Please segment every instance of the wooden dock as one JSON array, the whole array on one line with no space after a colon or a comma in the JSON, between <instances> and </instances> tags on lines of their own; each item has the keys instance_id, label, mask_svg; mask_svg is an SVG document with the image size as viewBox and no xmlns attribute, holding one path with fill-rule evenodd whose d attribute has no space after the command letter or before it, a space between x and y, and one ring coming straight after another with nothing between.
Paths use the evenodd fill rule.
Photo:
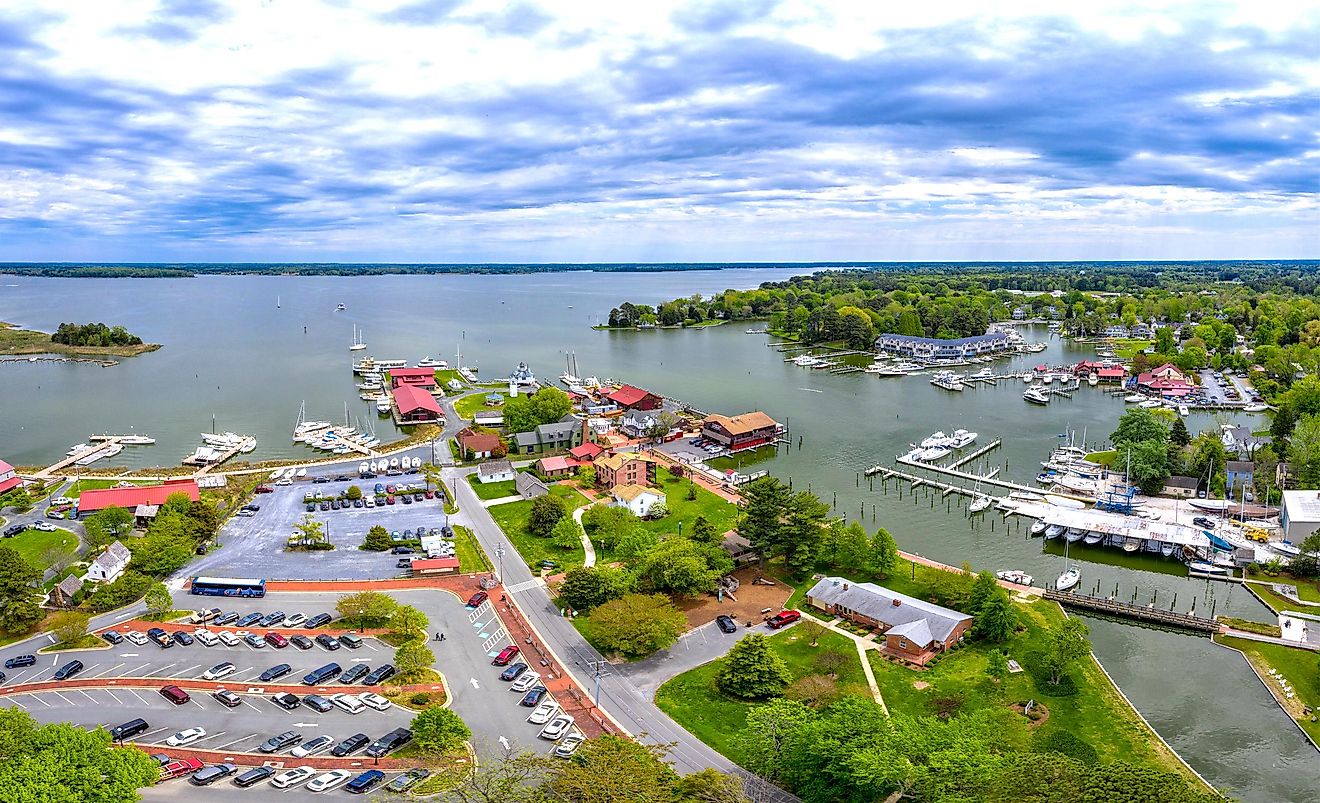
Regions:
<instances>
[{"instance_id":1,"label":"wooden dock","mask_svg":"<svg viewBox=\"0 0 1320 803\"><path fill-rule=\"evenodd\" d=\"M1002 439L995 439L995 440L979 449L967 455L959 457L957 460L950 464L950 468L958 468L979 458L1002 445Z\"/></svg>"},{"instance_id":2,"label":"wooden dock","mask_svg":"<svg viewBox=\"0 0 1320 803\"><path fill-rule=\"evenodd\" d=\"M997 478L997 472L993 471L986 475L978 475L945 466L914 461L899 457L896 461L902 465L929 470L969 482L978 482L1002 488L1039 494L1044 493L1039 488L1019 484ZM948 483L937 482L927 477L908 473L897 469L876 465L863 472L867 477L878 474L887 479L893 477L909 481L915 487L922 484L942 488L950 487ZM1049 492L1053 495L1091 504L1095 502L1093 498L1074 494L1058 492ZM961 492L971 495L974 491L958 486Z\"/></svg>"},{"instance_id":3,"label":"wooden dock","mask_svg":"<svg viewBox=\"0 0 1320 803\"><path fill-rule=\"evenodd\" d=\"M80 460L106 450L109 446L119 443L121 436L97 436L94 442L83 449L35 473L34 478L43 480L48 479L56 473Z\"/></svg>"},{"instance_id":4,"label":"wooden dock","mask_svg":"<svg viewBox=\"0 0 1320 803\"><path fill-rule=\"evenodd\" d=\"M1189 630L1209 634L1217 633L1221 627L1215 620L1199 617L1191 613L1183 613L1104 598L1046 589L1043 593L1044 597L1065 606L1099 614L1140 621L1152 624Z\"/></svg>"}]
</instances>

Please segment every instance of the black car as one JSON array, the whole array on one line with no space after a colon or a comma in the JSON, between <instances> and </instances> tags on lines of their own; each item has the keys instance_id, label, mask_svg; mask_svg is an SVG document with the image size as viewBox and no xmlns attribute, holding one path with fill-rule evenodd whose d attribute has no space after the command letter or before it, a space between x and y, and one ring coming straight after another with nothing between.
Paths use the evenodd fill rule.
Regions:
<instances>
[{"instance_id":1,"label":"black car","mask_svg":"<svg viewBox=\"0 0 1320 803\"><path fill-rule=\"evenodd\" d=\"M391 548L391 554L398 555L408 555L415 554L416 550L414 548L405 546L400 546Z\"/></svg>"},{"instance_id":2,"label":"black car","mask_svg":"<svg viewBox=\"0 0 1320 803\"><path fill-rule=\"evenodd\" d=\"M371 671L364 680L363 684L369 686L378 685L388 680L397 674L396 668L390 664L385 664Z\"/></svg>"},{"instance_id":3,"label":"black car","mask_svg":"<svg viewBox=\"0 0 1320 803\"><path fill-rule=\"evenodd\" d=\"M316 711L321 713L325 713L333 709L333 704L326 698L320 695L314 694L310 694L302 697L302 703Z\"/></svg>"},{"instance_id":4,"label":"black car","mask_svg":"<svg viewBox=\"0 0 1320 803\"><path fill-rule=\"evenodd\" d=\"M401 497L402 504L412 504L413 500L412 496L406 494Z\"/></svg>"},{"instance_id":5,"label":"black car","mask_svg":"<svg viewBox=\"0 0 1320 803\"><path fill-rule=\"evenodd\" d=\"M377 477L376 473L368 471L360 473L360 479L372 479Z\"/></svg>"},{"instance_id":6,"label":"black car","mask_svg":"<svg viewBox=\"0 0 1320 803\"><path fill-rule=\"evenodd\" d=\"M538 685L532 687L520 701L520 705L527 707L534 707L540 704L547 691L546 686Z\"/></svg>"},{"instance_id":7,"label":"black car","mask_svg":"<svg viewBox=\"0 0 1320 803\"><path fill-rule=\"evenodd\" d=\"M259 676L258 680L262 682L268 682L279 678L289 674L292 670L289 664L281 663L268 669Z\"/></svg>"},{"instance_id":8,"label":"black car","mask_svg":"<svg viewBox=\"0 0 1320 803\"><path fill-rule=\"evenodd\" d=\"M730 616L722 614L715 619L718 628L724 633L731 634L737 632L737 624Z\"/></svg>"},{"instance_id":9,"label":"black car","mask_svg":"<svg viewBox=\"0 0 1320 803\"><path fill-rule=\"evenodd\" d=\"M224 764L216 764L205 767L191 776L188 781L193 785L198 786L206 786L230 775L234 773L237 769L234 765Z\"/></svg>"},{"instance_id":10,"label":"black car","mask_svg":"<svg viewBox=\"0 0 1320 803\"><path fill-rule=\"evenodd\" d=\"M1200 527L1208 529L1214 529L1216 525L1214 521L1206 517L1197 516L1193 518L1193 523Z\"/></svg>"},{"instance_id":11,"label":"black car","mask_svg":"<svg viewBox=\"0 0 1320 803\"><path fill-rule=\"evenodd\" d=\"M413 739L413 732L406 728L397 728L379 739L367 748L366 755L370 757L377 758L384 756L401 748Z\"/></svg>"},{"instance_id":12,"label":"black car","mask_svg":"<svg viewBox=\"0 0 1320 803\"><path fill-rule=\"evenodd\" d=\"M168 632L160 628L151 628L146 633L147 637L157 644L162 648L167 648L172 647L174 643Z\"/></svg>"},{"instance_id":13,"label":"black car","mask_svg":"<svg viewBox=\"0 0 1320 803\"><path fill-rule=\"evenodd\" d=\"M351 477L347 475L341 475L335 476L334 481L339 482L344 482L351 481Z\"/></svg>"},{"instance_id":14,"label":"black car","mask_svg":"<svg viewBox=\"0 0 1320 803\"><path fill-rule=\"evenodd\" d=\"M282 611L275 611L262 618L261 623L261 627L271 627L283 622L287 615Z\"/></svg>"},{"instance_id":15,"label":"black car","mask_svg":"<svg viewBox=\"0 0 1320 803\"><path fill-rule=\"evenodd\" d=\"M353 779L345 786L345 790L351 794L364 794L379 784L384 780L386 774L381 771L372 769L364 772Z\"/></svg>"},{"instance_id":16,"label":"black car","mask_svg":"<svg viewBox=\"0 0 1320 803\"><path fill-rule=\"evenodd\" d=\"M304 627L308 629L314 629L325 625L332 621L332 616L327 613L323 613L313 616L304 623Z\"/></svg>"},{"instance_id":17,"label":"black car","mask_svg":"<svg viewBox=\"0 0 1320 803\"><path fill-rule=\"evenodd\" d=\"M4 683L7 678L7 674L5 672L1 671L0 672L0 684Z\"/></svg>"},{"instance_id":18,"label":"black car","mask_svg":"<svg viewBox=\"0 0 1320 803\"><path fill-rule=\"evenodd\" d=\"M339 640L328 634L320 634L315 639L317 644L330 651L338 650L341 646Z\"/></svg>"},{"instance_id":19,"label":"black car","mask_svg":"<svg viewBox=\"0 0 1320 803\"><path fill-rule=\"evenodd\" d=\"M260 510L260 505L256 504L246 504L240 509L247 511L251 511L256 512Z\"/></svg>"},{"instance_id":20,"label":"black car","mask_svg":"<svg viewBox=\"0 0 1320 803\"><path fill-rule=\"evenodd\" d=\"M525 672L528 668L527 664L521 662L512 664L501 673L500 678L503 681L510 682L516 679Z\"/></svg>"},{"instance_id":21,"label":"black car","mask_svg":"<svg viewBox=\"0 0 1320 803\"><path fill-rule=\"evenodd\" d=\"M191 646L194 642L194 638L186 632L182 631L175 631L172 637L175 643L184 646Z\"/></svg>"},{"instance_id":22,"label":"black car","mask_svg":"<svg viewBox=\"0 0 1320 803\"><path fill-rule=\"evenodd\" d=\"M322 484L327 483L331 480L327 477L323 476L318 476L313 479L313 483L318 484Z\"/></svg>"},{"instance_id":23,"label":"black car","mask_svg":"<svg viewBox=\"0 0 1320 803\"><path fill-rule=\"evenodd\" d=\"M339 500L331 500L330 505L330 510L339 510L341 506Z\"/></svg>"},{"instance_id":24,"label":"black car","mask_svg":"<svg viewBox=\"0 0 1320 803\"><path fill-rule=\"evenodd\" d=\"M276 774L277 770L273 767L267 766L261 766L246 771L234 778L233 785L244 788L252 786L271 777Z\"/></svg>"},{"instance_id":25,"label":"black car","mask_svg":"<svg viewBox=\"0 0 1320 803\"><path fill-rule=\"evenodd\" d=\"M59 681L66 680L71 678L83 670L84 664L78 660L74 660L65 664L58 669L53 676L53 679Z\"/></svg>"},{"instance_id":26,"label":"black car","mask_svg":"<svg viewBox=\"0 0 1320 803\"><path fill-rule=\"evenodd\" d=\"M227 707L231 708L240 706L243 700L235 693L225 689L221 689L212 694L213 697Z\"/></svg>"},{"instance_id":27,"label":"black car","mask_svg":"<svg viewBox=\"0 0 1320 803\"><path fill-rule=\"evenodd\" d=\"M36 661L35 655L29 654L12 657L4 662L4 669L24 668L35 665Z\"/></svg>"},{"instance_id":28,"label":"black car","mask_svg":"<svg viewBox=\"0 0 1320 803\"><path fill-rule=\"evenodd\" d=\"M343 757L351 754L361 749L372 741L367 735L362 733L358 733L347 738L334 747L331 751L331 755L338 757Z\"/></svg>"},{"instance_id":29,"label":"black car","mask_svg":"<svg viewBox=\"0 0 1320 803\"><path fill-rule=\"evenodd\" d=\"M323 512L330 510L330 502L326 501L322 501L319 506L319 510Z\"/></svg>"},{"instance_id":30,"label":"black car","mask_svg":"<svg viewBox=\"0 0 1320 803\"><path fill-rule=\"evenodd\" d=\"M308 503L305 507L305 512L314 512L318 509L316 503Z\"/></svg>"},{"instance_id":31,"label":"black car","mask_svg":"<svg viewBox=\"0 0 1320 803\"><path fill-rule=\"evenodd\" d=\"M5 529L3 533L3 537L11 537L26 530L28 525L24 524L16 524Z\"/></svg>"},{"instance_id":32,"label":"black car","mask_svg":"<svg viewBox=\"0 0 1320 803\"><path fill-rule=\"evenodd\" d=\"M272 753L293 747L301 743L303 738L300 733L293 731L287 731L270 738L257 747L260 753Z\"/></svg>"},{"instance_id":33,"label":"black car","mask_svg":"<svg viewBox=\"0 0 1320 803\"><path fill-rule=\"evenodd\" d=\"M236 621L235 625L240 628L250 626L262 620L262 614L258 613L249 613Z\"/></svg>"},{"instance_id":34,"label":"black car","mask_svg":"<svg viewBox=\"0 0 1320 803\"><path fill-rule=\"evenodd\" d=\"M287 710L293 710L299 707L302 701L295 695L287 692L275 695L271 698L274 703Z\"/></svg>"},{"instance_id":35,"label":"black car","mask_svg":"<svg viewBox=\"0 0 1320 803\"><path fill-rule=\"evenodd\" d=\"M339 676L338 682L342 684L353 684L360 680L370 672L370 668L365 664L355 664Z\"/></svg>"},{"instance_id":36,"label":"black car","mask_svg":"<svg viewBox=\"0 0 1320 803\"><path fill-rule=\"evenodd\" d=\"M289 642L299 649L308 650L314 646L312 640L302 634L291 636Z\"/></svg>"},{"instance_id":37,"label":"black car","mask_svg":"<svg viewBox=\"0 0 1320 803\"><path fill-rule=\"evenodd\" d=\"M112 631L105 631L100 636L107 642L113 645L117 645L122 643L124 639L118 632Z\"/></svg>"},{"instance_id":38,"label":"black car","mask_svg":"<svg viewBox=\"0 0 1320 803\"><path fill-rule=\"evenodd\" d=\"M226 612L217 617L212 624L216 626L222 626L234 623L238 620L239 616L236 612Z\"/></svg>"}]
</instances>

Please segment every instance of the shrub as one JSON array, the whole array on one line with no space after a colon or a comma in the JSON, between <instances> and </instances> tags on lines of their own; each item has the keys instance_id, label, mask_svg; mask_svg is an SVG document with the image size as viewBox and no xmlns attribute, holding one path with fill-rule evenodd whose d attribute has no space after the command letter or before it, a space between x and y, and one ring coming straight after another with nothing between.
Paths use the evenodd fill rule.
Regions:
<instances>
[{"instance_id":1,"label":"shrub","mask_svg":"<svg viewBox=\"0 0 1320 803\"><path fill-rule=\"evenodd\" d=\"M1098 762L1098 755L1094 747L1068 730L1058 729L1046 731L1038 731L1033 737L1033 747L1038 752L1055 752L1089 764L1094 764Z\"/></svg>"},{"instance_id":2,"label":"shrub","mask_svg":"<svg viewBox=\"0 0 1320 803\"><path fill-rule=\"evenodd\" d=\"M423 692L419 692L413 694L409 699L409 701L412 705L423 706L430 702L430 694Z\"/></svg>"},{"instance_id":3,"label":"shrub","mask_svg":"<svg viewBox=\"0 0 1320 803\"><path fill-rule=\"evenodd\" d=\"M1053 697L1065 697L1077 695L1078 691L1072 677L1066 673L1062 673L1057 684L1051 683L1052 677L1048 659L1043 653L1035 652L1024 655L1021 660L1021 664L1032 677L1038 694Z\"/></svg>"}]
</instances>

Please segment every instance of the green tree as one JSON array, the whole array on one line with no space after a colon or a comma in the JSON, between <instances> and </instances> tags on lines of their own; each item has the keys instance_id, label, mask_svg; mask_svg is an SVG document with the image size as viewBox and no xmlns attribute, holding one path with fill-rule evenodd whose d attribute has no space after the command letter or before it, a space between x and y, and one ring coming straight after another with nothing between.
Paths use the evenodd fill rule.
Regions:
<instances>
[{"instance_id":1,"label":"green tree","mask_svg":"<svg viewBox=\"0 0 1320 803\"><path fill-rule=\"evenodd\" d=\"M1017 612L1006 591L999 587L985 600L974 622L974 634L991 642L1002 643L1012 636L1018 624Z\"/></svg>"},{"instance_id":2,"label":"green tree","mask_svg":"<svg viewBox=\"0 0 1320 803\"><path fill-rule=\"evenodd\" d=\"M296 533L290 540L293 545L309 546L327 542L328 540L325 530L325 523L316 519L312 514L308 513L293 525Z\"/></svg>"},{"instance_id":3,"label":"green tree","mask_svg":"<svg viewBox=\"0 0 1320 803\"><path fill-rule=\"evenodd\" d=\"M985 673L994 683L999 684L1008 676L1009 670L1008 657L1002 650L994 649L988 653L988 663Z\"/></svg>"},{"instance_id":4,"label":"green tree","mask_svg":"<svg viewBox=\"0 0 1320 803\"><path fill-rule=\"evenodd\" d=\"M144 599L148 614L152 617L158 619L173 609L173 602L172 597L168 589L163 583L157 582L147 589Z\"/></svg>"},{"instance_id":5,"label":"green tree","mask_svg":"<svg viewBox=\"0 0 1320 803\"><path fill-rule=\"evenodd\" d=\"M134 518L132 513L121 507L109 507L90 515L83 520L84 528L89 545L94 548L107 546L115 540L131 531L134 523Z\"/></svg>"},{"instance_id":6,"label":"green tree","mask_svg":"<svg viewBox=\"0 0 1320 803\"><path fill-rule=\"evenodd\" d=\"M717 544L721 542L722 537L713 524L708 521L704 515L698 515L692 525L690 538L699 543Z\"/></svg>"},{"instance_id":7,"label":"green tree","mask_svg":"<svg viewBox=\"0 0 1320 803\"><path fill-rule=\"evenodd\" d=\"M557 547L566 551L581 547L583 531L571 515L564 515L555 525L550 534L553 544Z\"/></svg>"},{"instance_id":8,"label":"green tree","mask_svg":"<svg viewBox=\"0 0 1320 803\"><path fill-rule=\"evenodd\" d=\"M628 509L605 504L597 504L587 508L582 517L583 526L594 544L605 549L615 549L624 537L636 530L641 520Z\"/></svg>"},{"instance_id":9,"label":"green tree","mask_svg":"<svg viewBox=\"0 0 1320 803\"><path fill-rule=\"evenodd\" d=\"M780 694L793 678L783 660L771 650L767 639L761 634L751 634L740 640L720 663L716 679L717 685L724 693L744 699L763 699Z\"/></svg>"},{"instance_id":10,"label":"green tree","mask_svg":"<svg viewBox=\"0 0 1320 803\"><path fill-rule=\"evenodd\" d=\"M528 517L527 530L532 534L543 537L549 537L555 526L567 513L565 504L561 498L552 494L546 494L535 498L532 502Z\"/></svg>"},{"instance_id":11,"label":"green tree","mask_svg":"<svg viewBox=\"0 0 1320 803\"><path fill-rule=\"evenodd\" d=\"M1147 494L1154 494L1162 491L1164 480L1169 476L1168 453L1164 445L1157 441L1144 441L1127 445L1127 453L1130 458L1130 481Z\"/></svg>"},{"instance_id":12,"label":"green tree","mask_svg":"<svg viewBox=\"0 0 1320 803\"><path fill-rule=\"evenodd\" d=\"M576 474L576 478L578 482L582 487L589 488L594 487L597 482L597 477L594 465L589 464L578 467Z\"/></svg>"},{"instance_id":13,"label":"green tree","mask_svg":"<svg viewBox=\"0 0 1320 803\"><path fill-rule=\"evenodd\" d=\"M983 570L977 574L972 582L966 612L974 616L979 615L984 604L1002 590L995 575L986 570Z\"/></svg>"},{"instance_id":14,"label":"green tree","mask_svg":"<svg viewBox=\"0 0 1320 803\"><path fill-rule=\"evenodd\" d=\"M357 485L350 485L346 491L346 497L350 500L357 500L362 498L363 494L362 489Z\"/></svg>"},{"instance_id":15,"label":"green tree","mask_svg":"<svg viewBox=\"0 0 1320 803\"><path fill-rule=\"evenodd\" d=\"M1290 438L1287 453L1297 478L1298 488L1311 488L1320 487L1320 416L1309 414L1301 417L1297 420Z\"/></svg>"},{"instance_id":16,"label":"green tree","mask_svg":"<svg viewBox=\"0 0 1320 803\"><path fill-rule=\"evenodd\" d=\"M1173 423L1170 434L1169 442L1177 446L1182 447L1187 446L1191 441L1191 436L1183 419L1179 417Z\"/></svg>"},{"instance_id":17,"label":"green tree","mask_svg":"<svg viewBox=\"0 0 1320 803\"><path fill-rule=\"evenodd\" d=\"M650 591L666 591L682 596L690 596L713 591L718 578L733 567L721 547L698 544L690 539L670 535L640 558L633 570L640 588Z\"/></svg>"},{"instance_id":18,"label":"green tree","mask_svg":"<svg viewBox=\"0 0 1320 803\"><path fill-rule=\"evenodd\" d=\"M725 774L712 768L707 768L698 772L680 777L676 783L677 800L683 803L748 803L748 798L743 792L743 779L736 775Z\"/></svg>"},{"instance_id":19,"label":"green tree","mask_svg":"<svg viewBox=\"0 0 1320 803\"><path fill-rule=\"evenodd\" d=\"M1089 629L1083 622L1075 618L1067 618L1060 626L1050 631L1047 658L1047 665L1050 672L1050 682L1056 685L1060 682L1067 667L1090 652L1091 646L1088 639Z\"/></svg>"},{"instance_id":20,"label":"green tree","mask_svg":"<svg viewBox=\"0 0 1320 803\"><path fill-rule=\"evenodd\" d=\"M615 651L629 657L643 657L673 644L686 627L686 619L665 596L658 594L628 594L620 598L609 601L595 608L587 618L597 644L605 649Z\"/></svg>"},{"instance_id":21,"label":"green tree","mask_svg":"<svg viewBox=\"0 0 1320 803\"><path fill-rule=\"evenodd\" d=\"M419 640L425 640L430 627L428 617L415 607L408 605L400 605L389 615L389 627L391 632L397 636L408 639Z\"/></svg>"},{"instance_id":22,"label":"green tree","mask_svg":"<svg viewBox=\"0 0 1320 803\"><path fill-rule=\"evenodd\" d=\"M540 799L557 803L615 803L626 801L653 803L686 803L677 796L681 781L677 773L664 761L665 748L645 744L620 736L606 735L585 742L577 750L572 761L556 762L540 790Z\"/></svg>"},{"instance_id":23,"label":"green tree","mask_svg":"<svg viewBox=\"0 0 1320 803\"><path fill-rule=\"evenodd\" d=\"M789 748L791 738L808 722L815 717L807 705L795 700L771 699L764 704L753 708L746 714L746 726L739 738L743 753L747 758L747 767L772 781L776 780L784 763L785 753Z\"/></svg>"},{"instance_id":24,"label":"green tree","mask_svg":"<svg viewBox=\"0 0 1320 803\"><path fill-rule=\"evenodd\" d=\"M613 599L620 598L631 589L631 579L628 573L618 568L597 565L592 567L575 567L569 570L558 590L559 599L568 608L579 611L588 611Z\"/></svg>"},{"instance_id":25,"label":"green tree","mask_svg":"<svg viewBox=\"0 0 1320 803\"><path fill-rule=\"evenodd\" d=\"M138 790L160 780L158 765L145 752L130 748L112 748L109 733L103 729L90 730L64 723L39 726L27 713L11 707L0 709L0 751L5 759L0 762L0 789L6 790L6 799L36 803L120 803L141 799Z\"/></svg>"},{"instance_id":26,"label":"green tree","mask_svg":"<svg viewBox=\"0 0 1320 803\"><path fill-rule=\"evenodd\" d=\"M42 573L27 563L19 553L11 547L0 546L0 628L12 634L26 632L44 617L36 601L34 585L40 580Z\"/></svg>"},{"instance_id":27,"label":"green tree","mask_svg":"<svg viewBox=\"0 0 1320 803\"><path fill-rule=\"evenodd\" d=\"M1222 488L1227 456L1226 450L1218 433L1210 430L1199 434L1192 441L1188 463L1188 467L1194 477L1208 477L1210 485Z\"/></svg>"},{"instance_id":28,"label":"green tree","mask_svg":"<svg viewBox=\"0 0 1320 803\"><path fill-rule=\"evenodd\" d=\"M460 716L447 707L434 706L417 713L408 728L413 731L415 744L420 751L433 755L450 753L462 747L472 736L471 731Z\"/></svg>"},{"instance_id":29,"label":"green tree","mask_svg":"<svg viewBox=\"0 0 1320 803\"><path fill-rule=\"evenodd\" d=\"M370 551L384 551L390 549L393 543L389 533L382 525L374 525L369 530L362 545L362 549Z\"/></svg>"},{"instance_id":30,"label":"green tree","mask_svg":"<svg viewBox=\"0 0 1320 803\"><path fill-rule=\"evenodd\" d=\"M636 528L621 538L615 551L621 558L638 558L650 553L659 543L659 537L654 533L640 528Z\"/></svg>"},{"instance_id":31,"label":"green tree","mask_svg":"<svg viewBox=\"0 0 1320 803\"><path fill-rule=\"evenodd\" d=\"M396 648L394 658L394 664L399 673L400 683L414 681L420 678L423 671L431 668L435 661L434 655L425 641L409 641Z\"/></svg>"},{"instance_id":32,"label":"green tree","mask_svg":"<svg viewBox=\"0 0 1320 803\"><path fill-rule=\"evenodd\" d=\"M763 568L767 559L781 553L781 539L785 514L791 497L788 487L772 476L767 476L745 484L742 489L743 513L738 526L739 532L757 553Z\"/></svg>"},{"instance_id":33,"label":"green tree","mask_svg":"<svg viewBox=\"0 0 1320 803\"><path fill-rule=\"evenodd\" d=\"M1156 330L1155 347L1156 352L1162 354L1171 354L1176 353L1176 345L1172 329L1169 326L1160 327Z\"/></svg>"},{"instance_id":34,"label":"green tree","mask_svg":"<svg viewBox=\"0 0 1320 803\"><path fill-rule=\"evenodd\" d=\"M336 604L336 609L342 618L358 621L358 630L367 627L368 623L381 624L386 623L397 607L397 602L385 594L373 591L362 591L341 596Z\"/></svg>"},{"instance_id":35,"label":"green tree","mask_svg":"<svg viewBox=\"0 0 1320 803\"><path fill-rule=\"evenodd\" d=\"M871 541L871 550L870 565L883 579L888 577L896 567L899 556L897 543L890 533L882 527L876 531Z\"/></svg>"},{"instance_id":36,"label":"green tree","mask_svg":"<svg viewBox=\"0 0 1320 803\"><path fill-rule=\"evenodd\" d=\"M857 522L853 522L844 527L837 541L834 563L841 568L861 571L870 565L872 556L870 540L863 526Z\"/></svg>"},{"instance_id":37,"label":"green tree","mask_svg":"<svg viewBox=\"0 0 1320 803\"><path fill-rule=\"evenodd\" d=\"M824 535L825 520L829 513L829 506L809 491L800 491L792 496L786 512L784 524L780 531L780 548L785 557L787 566L795 576L805 576L814 567Z\"/></svg>"},{"instance_id":38,"label":"green tree","mask_svg":"<svg viewBox=\"0 0 1320 803\"><path fill-rule=\"evenodd\" d=\"M1127 445L1150 441L1157 441L1162 448L1169 438L1169 426L1165 424L1164 420L1147 409L1137 408L1126 411L1121 417L1117 427L1110 437L1111 442L1121 450Z\"/></svg>"},{"instance_id":39,"label":"green tree","mask_svg":"<svg viewBox=\"0 0 1320 803\"><path fill-rule=\"evenodd\" d=\"M89 626L90 616L86 613L78 611L65 611L54 615L50 629L61 643L73 643L87 635Z\"/></svg>"},{"instance_id":40,"label":"green tree","mask_svg":"<svg viewBox=\"0 0 1320 803\"><path fill-rule=\"evenodd\" d=\"M545 387L528 396L518 396L507 400L503 406L504 427L509 433L518 433L530 431L537 426L558 421L571 411L571 401L567 394L557 388Z\"/></svg>"}]
</instances>

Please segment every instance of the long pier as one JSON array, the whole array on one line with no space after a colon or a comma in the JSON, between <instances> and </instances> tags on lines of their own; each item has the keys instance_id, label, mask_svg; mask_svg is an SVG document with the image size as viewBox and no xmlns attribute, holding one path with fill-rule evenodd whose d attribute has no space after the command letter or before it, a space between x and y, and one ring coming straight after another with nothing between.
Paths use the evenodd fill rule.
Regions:
<instances>
[{"instance_id":1,"label":"long pier","mask_svg":"<svg viewBox=\"0 0 1320 803\"><path fill-rule=\"evenodd\" d=\"M983 456L1001 445L1002 439L997 438L988 444L973 452L967 455L959 457L957 460L950 464L950 468L958 468Z\"/></svg>"},{"instance_id":2,"label":"long pier","mask_svg":"<svg viewBox=\"0 0 1320 803\"><path fill-rule=\"evenodd\" d=\"M48 479L57 472L86 458L104 451L110 446L118 443L122 436L97 436L96 441L90 445L37 472L33 476L38 479Z\"/></svg>"},{"instance_id":3,"label":"long pier","mask_svg":"<svg viewBox=\"0 0 1320 803\"><path fill-rule=\"evenodd\" d=\"M989 476L978 475L941 465L910 460L905 457L898 457L897 462L911 467L925 469L972 482L981 482L1007 489L1039 494L1043 492L1039 488L1019 484ZM1049 492L1056 496L1069 498L1089 504L1095 503L1095 498L1076 494ZM875 466L867 471L867 475L878 473L903 474L901 472L879 466Z\"/></svg>"},{"instance_id":4,"label":"long pier","mask_svg":"<svg viewBox=\"0 0 1320 803\"><path fill-rule=\"evenodd\" d=\"M1214 620L1183 613L1114 600L1047 589L1043 593L1044 598L1057 602L1062 605L1100 614L1146 622L1159 625L1191 630L1208 634L1217 633L1220 629L1220 624Z\"/></svg>"}]
</instances>

